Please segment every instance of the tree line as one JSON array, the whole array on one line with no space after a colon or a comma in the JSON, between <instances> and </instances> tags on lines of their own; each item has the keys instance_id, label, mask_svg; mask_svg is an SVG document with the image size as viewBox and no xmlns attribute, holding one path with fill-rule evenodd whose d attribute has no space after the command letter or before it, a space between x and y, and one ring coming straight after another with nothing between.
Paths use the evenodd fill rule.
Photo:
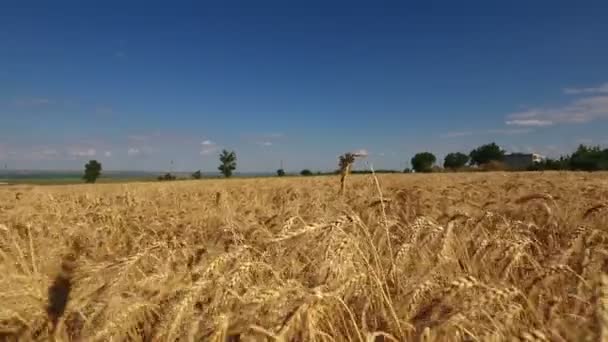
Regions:
<instances>
[{"instance_id":1,"label":"tree line","mask_svg":"<svg viewBox=\"0 0 608 342\"><path fill-rule=\"evenodd\" d=\"M541 161L533 163L525 169L528 171L559 170L586 171L593 171L608 170L608 148L603 149L599 146L588 146L581 144L571 155L564 155L556 159L549 158L545 158ZM508 168L503 162L505 158L506 152L495 143L493 142L478 147L467 154L460 152L454 152L446 155L443 162L443 170L453 171L468 170L507 170ZM434 154L427 152L422 152L416 154L411 160L412 167L414 171L423 173L428 172L438 171L442 168L436 165L437 160Z\"/></svg>"},{"instance_id":2,"label":"tree line","mask_svg":"<svg viewBox=\"0 0 608 342\"><path fill-rule=\"evenodd\" d=\"M410 159L413 171L420 173L443 171L506 170L507 168L503 163L506 153L500 146L493 142L477 147L468 153L458 152L447 153L443 161L443 167L438 166L436 156L430 152L419 152ZM556 159L546 158L539 162L534 163L527 168L528 171L559 170L592 171L608 170L608 148L603 149L599 146L589 146L581 144L572 154L563 156ZM235 151L223 150L219 156L220 164L217 168L224 177L230 178L237 167L237 157ZM83 180L88 183L94 183L101 174L102 164L95 160L90 160L85 166ZM309 169L305 169L300 172L301 176L323 175L338 174L344 171L344 164L339 169L331 172L314 172ZM176 180L177 176L167 173L158 177L158 181L167 181ZM375 173L384 173L411 172L410 168L402 171L392 170L376 170ZM203 176L200 169L191 174L191 178L200 180ZM282 177L287 175L283 168L276 170L277 176ZM366 170L349 171L350 174L372 173ZM349 160L349 167L353 162Z\"/></svg>"},{"instance_id":3,"label":"tree line","mask_svg":"<svg viewBox=\"0 0 608 342\"><path fill-rule=\"evenodd\" d=\"M488 167L493 164L501 162L504 158L506 152L493 142L478 147L467 154L460 152L453 152L446 155L443 164L443 168L451 171L461 170L467 167ZM411 160L412 169L416 172L424 173L436 171L441 167L436 165L437 159L433 153L429 152L422 152L416 154Z\"/></svg>"}]
</instances>

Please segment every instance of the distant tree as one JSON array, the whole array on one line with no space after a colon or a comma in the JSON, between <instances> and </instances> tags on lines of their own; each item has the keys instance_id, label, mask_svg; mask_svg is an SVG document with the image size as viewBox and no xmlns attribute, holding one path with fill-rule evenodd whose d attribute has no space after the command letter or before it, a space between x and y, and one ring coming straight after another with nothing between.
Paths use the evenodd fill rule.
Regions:
<instances>
[{"instance_id":1,"label":"distant tree","mask_svg":"<svg viewBox=\"0 0 608 342\"><path fill-rule=\"evenodd\" d=\"M457 152L455 153L449 153L444 159L444 163L443 165L445 169L458 169L463 167L467 164L469 160L469 156L463 153Z\"/></svg>"},{"instance_id":2,"label":"distant tree","mask_svg":"<svg viewBox=\"0 0 608 342\"><path fill-rule=\"evenodd\" d=\"M444 172L445 169L440 166L436 165L434 165L433 167L432 165L431 172L435 173Z\"/></svg>"},{"instance_id":3,"label":"distant tree","mask_svg":"<svg viewBox=\"0 0 608 342\"><path fill-rule=\"evenodd\" d=\"M504 159L505 151L500 148L496 143L492 142L492 143L481 146L477 148L470 152L470 157L472 165L483 165L488 163L492 161L501 161Z\"/></svg>"},{"instance_id":4,"label":"distant tree","mask_svg":"<svg viewBox=\"0 0 608 342\"><path fill-rule=\"evenodd\" d=\"M310 176L314 174L308 169L305 169L303 170L299 173L303 176Z\"/></svg>"},{"instance_id":5,"label":"distant tree","mask_svg":"<svg viewBox=\"0 0 608 342\"><path fill-rule=\"evenodd\" d=\"M198 170L192 174L192 178L195 179L200 179L202 178L202 174L200 170Z\"/></svg>"},{"instance_id":6,"label":"distant tree","mask_svg":"<svg viewBox=\"0 0 608 342\"><path fill-rule=\"evenodd\" d=\"M85 169L84 173L83 178L87 183L95 183L96 179L101 175L102 167L101 163L95 160L91 160L85 165Z\"/></svg>"},{"instance_id":7,"label":"distant tree","mask_svg":"<svg viewBox=\"0 0 608 342\"><path fill-rule=\"evenodd\" d=\"M608 170L608 149L603 150L598 146L591 146L579 145L576 151L571 155L570 160L570 168L573 170L591 171L602 170Z\"/></svg>"},{"instance_id":8,"label":"distant tree","mask_svg":"<svg viewBox=\"0 0 608 342\"><path fill-rule=\"evenodd\" d=\"M410 173L413 171L409 168L405 168L403 171L403 173Z\"/></svg>"},{"instance_id":9,"label":"distant tree","mask_svg":"<svg viewBox=\"0 0 608 342\"><path fill-rule=\"evenodd\" d=\"M535 163L526 169L529 171L535 171L558 170L567 170L570 165L570 157L565 157L563 156L558 159L547 158L539 162Z\"/></svg>"},{"instance_id":10,"label":"distant tree","mask_svg":"<svg viewBox=\"0 0 608 342\"><path fill-rule=\"evenodd\" d=\"M282 169L278 169L277 172L277 176L281 177L285 176L285 171Z\"/></svg>"},{"instance_id":11,"label":"distant tree","mask_svg":"<svg viewBox=\"0 0 608 342\"><path fill-rule=\"evenodd\" d=\"M227 178L231 177L233 172L236 168L236 152L232 151L223 150L219 157L221 164L218 168L221 173Z\"/></svg>"},{"instance_id":12,"label":"distant tree","mask_svg":"<svg viewBox=\"0 0 608 342\"><path fill-rule=\"evenodd\" d=\"M411 160L412 168L417 172L431 172L433 166L436 161L436 157L432 153L428 152L417 153Z\"/></svg>"},{"instance_id":13,"label":"distant tree","mask_svg":"<svg viewBox=\"0 0 608 342\"><path fill-rule=\"evenodd\" d=\"M161 181L169 181L176 180L176 176L175 176L170 173L166 173L165 175L158 176L158 180Z\"/></svg>"}]
</instances>

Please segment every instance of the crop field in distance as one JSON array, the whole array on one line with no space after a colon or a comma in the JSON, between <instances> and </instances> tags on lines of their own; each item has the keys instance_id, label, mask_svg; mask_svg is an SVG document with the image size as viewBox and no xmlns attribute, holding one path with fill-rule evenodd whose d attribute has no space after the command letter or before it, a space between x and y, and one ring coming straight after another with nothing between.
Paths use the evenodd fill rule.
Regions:
<instances>
[{"instance_id":1,"label":"crop field in distance","mask_svg":"<svg viewBox=\"0 0 608 342\"><path fill-rule=\"evenodd\" d=\"M546 173L496 173L361 175L348 177L346 192L340 196L338 176L188 181L184 182L0 187L0 341L297 341L599 341L608 339L608 173Z\"/></svg>"}]
</instances>

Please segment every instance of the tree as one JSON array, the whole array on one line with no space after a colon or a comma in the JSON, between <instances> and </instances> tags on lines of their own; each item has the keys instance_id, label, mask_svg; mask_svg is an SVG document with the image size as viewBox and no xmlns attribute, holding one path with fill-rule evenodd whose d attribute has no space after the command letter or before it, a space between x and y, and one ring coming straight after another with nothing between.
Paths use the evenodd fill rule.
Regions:
<instances>
[{"instance_id":1,"label":"tree","mask_svg":"<svg viewBox=\"0 0 608 342\"><path fill-rule=\"evenodd\" d=\"M608 149L603 150L598 146L591 146L579 145L576 151L571 155L570 160L570 166L572 170L594 171L599 170L604 170L608 169Z\"/></svg>"},{"instance_id":2,"label":"tree","mask_svg":"<svg viewBox=\"0 0 608 342\"><path fill-rule=\"evenodd\" d=\"M458 169L463 167L467 164L469 160L469 156L463 153L457 152L455 153L449 153L444 159L444 163L443 165L445 169Z\"/></svg>"},{"instance_id":3,"label":"tree","mask_svg":"<svg viewBox=\"0 0 608 342\"><path fill-rule=\"evenodd\" d=\"M277 172L277 176L281 177L285 176L285 171L282 169L278 169Z\"/></svg>"},{"instance_id":4,"label":"tree","mask_svg":"<svg viewBox=\"0 0 608 342\"><path fill-rule=\"evenodd\" d=\"M176 178L176 176L175 176L170 173L166 173L165 175L158 176L158 178L156 178L160 181L168 181L175 180Z\"/></svg>"},{"instance_id":5,"label":"tree","mask_svg":"<svg viewBox=\"0 0 608 342\"><path fill-rule=\"evenodd\" d=\"M299 173L303 176L311 176L313 174L310 170L306 169L303 170Z\"/></svg>"},{"instance_id":6,"label":"tree","mask_svg":"<svg viewBox=\"0 0 608 342\"><path fill-rule=\"evenodd\" d=\"M192 174L192 178L195 179L200 179L202 178L202 174L200 170L198 170Z\"/></svg>"},{"instance_id":7,"label":"tree","mask_svg":"<svg viewBox=\"0 0 608 342\"><path fill-rule=\"evenodd\" d=\"M432 153L428 152L417 153L411 160L412 168L417 172L431 172L433 166L436 161L436 157Z\"/></svg>"},{"instance_id":8,"label":"tree","mask_svg":"<svg viewBox=\"0 0 608 342\"><path fill-rule=\"evenodd\" d=\"M96 179L101 175L102 167L101 163L95 160L91 160L85 165L85 169L84 173L83 178L87 183L95 183Z\"/></svg>"},{"instance_id":9,"label":"tree","mask_svg":"<svg viewBox=\"0 0 608 342\"><path fill-rule=\"evenodd\" d=\"M221 164L218 168L221 173L227 178L231 177L233 172L236 168L236 152L232 151L223 150L219 157Z\"/></svg>"},{"instance_id":10,"label":"tree","mask_svg":"<svg viewBox=\"0 0 608 342\"><path fill-rule=\"evenodd\" d=\"M481 165L486 164L492 161L501 161L504 159L505 151L500 148L496 143L493 142L489 144L483 145L477 148L470 152L471 163L475 165Z\"/></svg>"},{"instance_id":11,"label":"tree","mask_svg":"<svg viewBox=\"0 0 608 342\"><path fill-rule=\"evenodd\" d=\"M558 159L547 158L539 162L535 163L526 169L529 171L535 171L558 170L568 170L570 163L570 158L562 156Z\"/></svg>"}]
</instances>

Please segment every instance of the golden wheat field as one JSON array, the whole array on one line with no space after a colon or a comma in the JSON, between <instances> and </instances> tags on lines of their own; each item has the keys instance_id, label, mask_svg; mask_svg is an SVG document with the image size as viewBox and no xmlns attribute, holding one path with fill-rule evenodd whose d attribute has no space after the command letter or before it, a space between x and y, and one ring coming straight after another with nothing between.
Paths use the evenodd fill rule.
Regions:
<instances>
[{"instance_id":1,"label":"golden wheat field","mask_svg":"<svg viewBox=\"0 0 608 342\"><path fill-rule=\"evenodd\" d=\"M331 177L210 180L155 183L22 187L0 187L0 340L83 341L571 341L608 340L608 251L608 174L562 173L465 173L457 174L350 176L344 196L339 194L339 178Z\"/></svg>"}]
</instances>

